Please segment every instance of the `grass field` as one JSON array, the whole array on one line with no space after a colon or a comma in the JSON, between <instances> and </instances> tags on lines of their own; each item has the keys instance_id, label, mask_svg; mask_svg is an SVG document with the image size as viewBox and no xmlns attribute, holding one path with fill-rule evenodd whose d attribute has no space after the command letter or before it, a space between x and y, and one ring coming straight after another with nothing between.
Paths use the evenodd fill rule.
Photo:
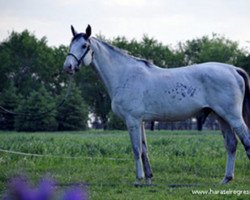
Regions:
<instances>
[{"instance_id":1,"label":"grass field","mask_svg":"<svg viewBox=\"0 0 250 200\"><path fill-rule=\"evenodd\" d=\"M33 155L17 155L0 151L0 194L4 194L8 180L13 177L25 173L35 184L40 178L48 175L57 181L58 185L63 188L75 183L86 183L90 199L96 200L125 199L213 199L250 199L250 163L240 142L238 146L235 175L236 179L227 185L221 185L217 184L222 180L225 171L226 153L222 136L219 132L173 131L174 132L164 131L147 132L148 143L149 147L149 155L154 174L154 186L135 188L133 184L135 176L135 172L133 159L128 133L121 131L87 131L83 132L29 133L4 132L0 132L0 148L3 149L47 156L41 157ZM209 192L211 194L193 194L193 192ZM218 192L222 194L214 194Z\"/></svg>"}]
</instances>

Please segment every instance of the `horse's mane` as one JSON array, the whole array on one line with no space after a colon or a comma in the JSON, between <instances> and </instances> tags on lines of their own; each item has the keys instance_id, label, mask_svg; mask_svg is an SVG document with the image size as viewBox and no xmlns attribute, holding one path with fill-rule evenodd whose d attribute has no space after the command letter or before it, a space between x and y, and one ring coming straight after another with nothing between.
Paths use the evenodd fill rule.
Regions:
<instances>
[{"instance_id":1,"label":"horse's mane","mask_svg":"<svg viewBox=\"0 0 250 200\"><path fill-rule=\"evenodd\" d=\"M140 62L144 63L146 67L151 67L154 65L151 62L145 59L139 58L131 55L126 51L116 47L105 42L95 38L95 39L101 43L106 47L111 50L119 54L128 58L132 58L132 59L137 61Z\"/></svg>"}]
</instances>

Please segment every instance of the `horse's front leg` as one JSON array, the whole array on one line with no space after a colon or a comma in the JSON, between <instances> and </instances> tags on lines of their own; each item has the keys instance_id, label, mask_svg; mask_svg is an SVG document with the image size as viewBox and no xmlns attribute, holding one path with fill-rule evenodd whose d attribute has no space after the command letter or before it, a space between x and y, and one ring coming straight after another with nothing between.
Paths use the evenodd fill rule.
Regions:
<instances>
[{"instance_id":1,"label":"horse's front leg","mask_svg":"<svg viewBox=\"0 0 250 200\"><path fill-rule=\"evenodd\" d=\"M152 170L150 164L147 152L148 152L147 147L147 143L145 131L143 122L141 125L142 144L142 159L145 175L146 180L146 184L151 184L151 179L153 176Z\"/></svg>"},{"instance_id":2,"label":"horse's front leg","mask_svg":"<svg viewBox=\"0 0 250 200\"><path fill-rule=\"evenodd\" d=\"M126 122L130 137L132 146L132 148L134 155L136 171L136 177L135 186L138 186L142 184L142 181L144 177L143 165L142 160L142 139L141 128L141 124L140 120L136 119L133 117L128 117L126 120Z\"/></svg>"}]
</instances>

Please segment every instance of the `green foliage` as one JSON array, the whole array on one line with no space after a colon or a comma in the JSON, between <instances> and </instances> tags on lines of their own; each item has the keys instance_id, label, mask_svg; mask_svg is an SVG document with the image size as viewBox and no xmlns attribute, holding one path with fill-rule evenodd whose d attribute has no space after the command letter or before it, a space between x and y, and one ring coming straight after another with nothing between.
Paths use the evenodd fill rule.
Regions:
<instances>
[{"instance_id":1,"label":"green foliage","mask_svg":"<svg viewBox=\"0 0 250 200\"><path fill-rule=\"evenodd\" d=\"M225 38L226 37L221 37L214 33L211 39L207 36L204 36L201 38L190 40L183 44L180 44L180 46L186 56L185 61L189 64L207 62L220 62L225 63L236 64L237 63L237 59L241 54L242 50L239 49L238 43Z\"/></svg>"},{"instance_id":2,"label":"green foliage","mask_svg":"<svg viewBox=\"0 0 250 200\"><path fill-rule=\"evenodd\" d=\"M113 130L126 130L127 128L124 122L112 112L110 112L108 118L109 116L108 125L108 129Z\"/></svg>"},{"instance_id":3,"label":"green foliage","mask_svg":"<svg viewBox=\"0 0 250 200\"><path fill-rule=\"evenodd\" d=\"M26 100L21 101L17 112L22 112L27 113L31 112L32 116L27 117L21 116L16 116L16 126L17 130L27 130L31 131L38 130L55 130L57 126L57 122L54 120L56 111L51 113L48 117L44 117L40 120L35 120L41 118L41 116L35 116L36 112L43 112L53 107L55 100L51 103L52 98L50 97L46 101L47 93L42 99L38 93L42 90L47 91L54 97L60 95L65 84L66 80L66 75L62 74L62 67L68 50L64 45L57 48L52 48L47 46L47 42L45 37L39 40L27 30L20 33L12 32L8 38L0 44L0 60L2 61L0 69L1 74L0 79L1 83L0 88L0 93L4 93L4 88L10 88L8 92L14 95L16 92L11 92L11 83L16 89L17 95L23 96ZM1 105L7 109L14 111L17 106L15 107L6 104L7 100L3 100L4 96L3 95ZM8 118L13 121L14 116L4 114L0 116L3 123L7 117ZM32 98L37 98L45 102L36 104L37 102L33 101ZM9 123L9 128L13 128L13 123ZM31 91L36 91L30 96ZM27 100L29 104L25 105ZM16 98L12 97L13 101ZM46 102L49 104L45 106ZM4 128L2 124L0 126Z\"/></svg>"},{"instance_id":4,"label":"green foliage","mask_svg":"<svg viewBox=\"0 0 250 200\"><path fill-rule=\"evenodd\" d=\"M41 85L45 86L49 91L58 92L54 90L59 88L61 82L65 80L65 77L59 75L59 73L62 69L63 62L65 58L66 54L66 48L62 46L58 48L51 48L47 46L46 38L44 37L39 40L32 34L27 30L20 33L12 32L8 39L0 44L0 52L1 68L0 66L1 77L0 79L2 83L0 87L0 91L8 86L11 80L17 88L18 92L27 97L32 89L36 90L41 87Z\"/></svg>"},{"instance_id":5,"label":"green foliage","mask_svg":"<svg viewBox=\"0 0 250 200\"><path fill-rule=\"evenodd\" d=\"M8 88L3 90L0 94L0 105L6 109L11 111L15 111L16 110L21 99L21 96L17 94L17 91L14 85L12 84L10 84ZM0 129L3 130L14 130L15 128L14 123L15 125L15 117L14 115L1 110L0 115Z\"/></svg>"},{"instance_id":6,"label":"green foliage","mask_svg":"<svg viewBox=\"0 0 250 200\"><path fill-rule=\"evenodd\" d=\"M249 75L250 73L250 54L246 53L244 53L242 52L237 59L236 67L237 66L244 68L248 73Z\"/></svg>"},{"instance_id":7,"label":"green foliage","mask_svg":"<svg viewBox=\"0 0 250 200\"><path fill-rule=\"evenodd\" d=\"M88 108L86 104L84 102L81 95L81 92L77 86L73 83L72 84L70 94L63 105L59 108L58 109L57 119L58 123L58 130L83 130L87 129L88 112ZM60 96L58 100L59 103L64 97L65 96Z\"/></svg>"},{"instance_id":8,"label":"green foliage","mask_svg":"<svg viewBox=\"0 0 250 200\"><path fill-rule=\"evenodd\" d=\"M43 86L37 91L33 91L28 98L21 101L18 107L17 112L22 114L16 116L16 120L15 125L17 131L52 131L57 130L56 112L57 111L53 109L56 108L55 102L54 98L52 98Z\"/></svg>"}]
</instances>

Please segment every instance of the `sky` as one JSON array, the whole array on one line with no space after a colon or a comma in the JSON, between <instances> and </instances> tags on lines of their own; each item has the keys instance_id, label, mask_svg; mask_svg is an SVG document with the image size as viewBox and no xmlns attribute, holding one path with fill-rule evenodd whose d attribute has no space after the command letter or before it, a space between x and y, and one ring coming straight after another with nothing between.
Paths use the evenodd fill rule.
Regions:
<instances>
[{"instance_id":1,"label":"sky","mask_svg":"<svg viewBox=\"0 0 250 200\"><path fill-rule=\"evenodd\" d=\"M69 45L72 36L70 30L70 25L74 25L75 29L79 32L84 32L89 23L92 28L92 32L94 36L100 34L109 39L119 36L124 36L128 39L134 39L141 40L144 34L156 39L166 45L170 45L174 46L181 42L201 37L205 35L211 36L214 32L231 40L239 42L240 46L249 48L250 44L250 0L88 0L0 0L0 41L5 40L12 31L20 32L26 29L33 33L39 38L46 36L49 46Z\"/></svg>"}]
</instances>

